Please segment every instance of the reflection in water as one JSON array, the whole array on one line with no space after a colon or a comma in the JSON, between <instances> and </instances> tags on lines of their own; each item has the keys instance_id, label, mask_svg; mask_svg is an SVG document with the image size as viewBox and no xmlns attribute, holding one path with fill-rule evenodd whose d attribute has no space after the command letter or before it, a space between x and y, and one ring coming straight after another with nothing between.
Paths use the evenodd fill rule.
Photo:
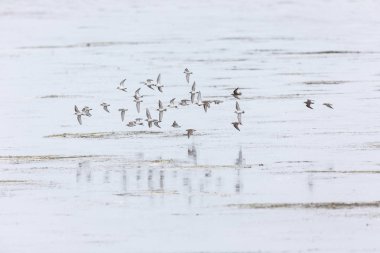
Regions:
<instances>
[{"instance_id":1,"label":"reflection in water","mask_svg":"<svg viewBox=\"0 0 380 253\"><path fill-rule=\"evenodd\" d=\"M237 171L236 181L235 186L235 193L240 193L241 191L241 186L242 188L241 181L240 169L235 170Z\"/></svg>"},{"instance_id":2,"label":"reflection in water","mask_svg":"<svg viewBox=\"0 0 380 253\"><path fill-rule=\"evenodd\" d=\"M150 169L148 172L148 178L147 176L148 182L148 188L151 192L153 189L153 179L152 181L153 177L153 171Z\"/></svg>"},{"instance_id":3,"label":"reflection in water","mask_svg":"<svg viewBox=\"0 0 380 253\"><path fill-rule=\"evenodd\" d=\"M235 165L236 165L240 167L244 166L245 164L245 159L243 157L242 148L240 145L240 149L238 154L238 158L236 160Z\"/></svg>"},{"instance_id":4,"label":"reflection in water","mask_svg":"<svg viewBox=\"0 0 380 253\"><path fill-rule=\"evenodd\" d=\"M188 150L188 158L192 160L194 165L197 165L197 151L195 146L194 144L190 147L189 145Z\"/></svg>"},{"instance_id":5,"label":"reflection in water","mask_svg":"<svg viewBox=\"0 0 380 253\"><path fill-rule=\"evenodd\" d=\"M164 191L164 187L165 173L163 170L160 170L160 190L163 191Z\"/></svg>"}]
</instances>

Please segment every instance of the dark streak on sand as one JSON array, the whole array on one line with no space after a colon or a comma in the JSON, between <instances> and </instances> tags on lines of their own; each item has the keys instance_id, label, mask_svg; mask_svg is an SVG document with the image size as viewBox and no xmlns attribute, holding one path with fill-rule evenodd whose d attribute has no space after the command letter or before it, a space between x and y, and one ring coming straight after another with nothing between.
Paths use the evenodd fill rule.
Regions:
<instances>
[{"instance_id":1,"label":"dark streak on sand","mask_svg":"<svg viewBox=\"0 0 380 253\"><path fill-rule=\"evenodd\" d=\"M317 202L309 203L262 203L240 204L231 204L227 207L234 207L242 209L342 209L365 208L380 208L380 201L374 201L372 202L323 202L315 203Z\"/></svg>"}]
</instances>

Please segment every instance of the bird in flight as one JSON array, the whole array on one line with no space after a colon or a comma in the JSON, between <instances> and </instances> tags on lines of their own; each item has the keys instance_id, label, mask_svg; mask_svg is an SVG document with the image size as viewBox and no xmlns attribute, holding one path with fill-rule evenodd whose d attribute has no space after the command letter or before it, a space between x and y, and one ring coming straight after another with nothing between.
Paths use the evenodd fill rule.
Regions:
<instances>
[{"instance_id":1,"label":"bird in flight","mask_svg":"<svg viewBox=\"0 0 380 253\"><path fill-rule=\"evenodd\" d=\"M121 109L117 109L121 112L121 118L123 122L124 120L124 119L126 111L128 111L128 109L123 108L119 108Z\"/></svg>"},{"instance_id":2,"label":"bird in flight","mask_svg":"<svg viewBox=\"0 0 380 253\"><path fill-rule=\"evenodd\" d=\"M191 73L192 74L194 74L190 71L189 70L188 68L185 68L184 73L186 76L186 80L188 84L189 82Z\"/></svg>"},{"instance_id":3,"label":"bird in flight","mask_svg":"<svg viewBox=\"0 0 380 253\"><path fill-rule=\"evenodd\" d=\"M187 129L186 132L187 130L187 135L189 139L191 135L193 135L196 130L194 129Z\"/></svg>"},{"instance_id":4,"label":"bird in flight","mask_svg":"<svg viewBox=\"0 0 380 253\"><path fill-rule=\"evenodd\" d=\"M127 92L127 88L125 87L125 83L126 79L123 79L120 83L117 88L118 89L122 91Z\"/></svg>"},{"instance_id":5,"label":"bird in flight","mask_svg":"<svg viewBox=\"0 0 380 253\"><path fill-rule=\"evenodd\" d=\"M108 107L111 105L103 102L104 103L100 104L103 108L105 111L109 113Z\"/></svg>"},{"instance_id":6,"label":"bird in flight","mask_svg":"<svg viewBox=\"0 0 380 253\"><path fill-rule=\"evenodd\" d=\"M314 102L314 101L309 99L307 99L304 103L307 105L305 106L311 109L314 109L310 106L315 103Z\"/></svg>"},{"instance_id":7,"label":"bird in flight","mask_svg":"<svg viewBox=\"0 0 380 253\"><path fill-rule=\"evenodd\" d=\"M233 93L231 95L237 99L240 99L240 97L242 94L242 93L239 88L235 88L237 89L234 89Z\"/></svg>"},{"instance_id":8,"label":"bird in flight","mask_svg":"<svg viewBox=\"0 0 380 253\"><path fill-rule=\"evenodd\" d=\"M325 104L325 106L330 108L333 109L333 105L330 103L323 103L324 106Z\"/></svg>"}]
</instances>

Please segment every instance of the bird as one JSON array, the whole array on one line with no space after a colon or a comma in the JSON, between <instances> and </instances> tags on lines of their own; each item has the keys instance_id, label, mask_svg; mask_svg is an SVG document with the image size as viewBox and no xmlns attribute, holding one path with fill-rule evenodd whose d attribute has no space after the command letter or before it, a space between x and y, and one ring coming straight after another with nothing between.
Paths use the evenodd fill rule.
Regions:
<instances>
[{"instance_id":1,"label":"bird","mask_svg":"<svg viewBox=\"0 0 380 253\"><path fill-rule=\"evenodd\" d=\"M176 98L174 98L170 100L170 104L167 106L170 108L178 108L177 104L176 106L175 104L176 103L174 103Z\"/></svg>"},{"instance_id":2,"label":"bird","mask_svg":"<svg viewBox=\"0 0 380 253\"><path fill-rule=\"evenodd\" d=\"M314 100L307 99L304 103L307 105L305 106L311 109L314 109L310 106L315 103L312 101Z\"/></svg>"},{"instance_id":3,"label":"bird","mask_svg":"<svg viewBox=\"0 0 380 253\"><path fill-rule=\"evenodd\" d=\"M184 106L188 106L189 105L189 101L190 102L192 101L187 99L182 99L179 104L179 105Z\"/></svg>"},{"instance_id":4,"label":"bird","mask_svg":"<svg viewBox=\"0 0 380 253\"><path fill-rule=\"evenodd\" d=\"M145 95L140 95L139 91L140 91L141 88L140 88L135 91L135 95L133 97L136 99L143 98L144 96Z\"/></svg>"},{"instance_id":5,"label":"bird","mask_svg":"<svg viewBox=\"0 0 380 253\"><path fill-rule=\"evenodd\" d=\"M121 109L117 109L121 112L121 118L123 122L124 120L124 119L126 111L128 111L128 109L120 108Z\"/></svg>"},{"instance_id":6,"label":"bird","mask_svg":"<svg viewBox=\"0 0 380 253\"><path fill-rule=\"evenodd\" d=\"M180 128L181 127L175 120L172 125L173 128Z\"/></svg>"},{"instance_id":7,"label":"bird","mask_svg":"<svg viewBox=\"0 0 380 253\"><path fill-rule=\"evenodd\" d=\"M126 80L127 79L123 79L120 83L118 87L116 88L122 91L127 92L127 89L124 84Z\"/></svg>"},{"instance_id":8,"label":"bird","mask_svg":"<svg viewBox=\"0 0 380 253\"><path fill-rule=\"evenodd\" d=\"M195 80L192 86L192 90L189 92L191 95L191 102L194 103L195 98L195 94L200 93L195 91L196 87L196 85Z\"/></svg>"},{"instance_id":9,"label":"bird","mask_svg":"<svg viewBox=\"0 0 380 253\"><path fill-rule=\"evenodd\" d=\"M103 108L105 111L109 113L108 106L109 106L111 105L103 102L104 103L100 104Z\"/></svg>"},{"instance_id":10,"label":"bird","mask_svg":"<svg viewBox=\"0 0 380 253\"><path fill-rule=\"evenodd\" d=\"M239 99L241 98L239 96L243 95L242 94L239 88L235 88L237 89L234 89L233 93L231 95L236 98Z\"/></svg>"},{"instance_id":11,"label":"bird","mask_svg":"<svg viewBox=\"0 0 380 253\"><path fill-rule=\"evenodd\" d=\"M156 86L159 91L162 92L163 92L162 88L165 86L161 84L161 74L159 74L157 78Z\"/></svg>"},{"instance_id":12,"label":"bird","mask_svg":"<svg viewBox=\"0 0 380 253\"><path fill-rule=\"evenodd\" d=\"M330 103L323 103L324 106L325 104L325 106L330 108L333 109L334 109L332 104Z\"/></svg>"},{"instance_id":13,"label":"bird","mask_svg":"<svg viewBox=\"0 0 380 253\"><path fill-rule=\"evenodd\" d=\"M224 102L221 100L215 100L211 101L215 104L219 104Z\"/></svg>"},{"instance_id":14,"label":"bird","mask_svg":"<svg viewBox=\"0 0 380 253\"><path fill-rule=\"evenodd\" d=\"M148 124L148 127L151 128L152 127L152 123L155 121L151 118L151 115L148 108L146 109L146 113L147 119L146 120Z\"/></svg>"},{"instance_id":15,"label":"bird","mask_svg":"<svg viewBox=\"0 0 380 253\"><path fill-rule=\"evenodd\" d=\"M135 121L131 121L125 126L132 127L136 126L136 122Z\"/></svg>"},{"instance_id":16,"label":"bird","mask_svg":"<svg viewBox=\"0 0 380 253\"><path fill-rule=\"evenodd\" d=\"M202 98L200 90L198 93L196 105L201 106L203 106L204 105L202 101Z\"/></svg>"},{"instance_id":17,"label":"bird","mask_svg":"<svg viewBox=\"0 0 380 253\"><path fill-rule=\"evenodd\" d=\"M206 113L207 111L207 109L210 108L211 101L202 101L204 110L205 110Z\"/></svg>"},{"instance_id":18,"label":"bird","mask_svg":"<svg viewBox=\"0 0 380 253\"><path fill-rule=\"evenodd\" d=\"M235 113L237 114L238 118L239 125L240 124L242 124L241 117L242 114L246 112L240 109L240 106L237 100L236 102L236 109Z\"/></svg>"},{"instance_id":19,"label":"bird","mask_svg":"<svg viewBox=\"0 0 380 253\"><path fill-rule=\"evenodd\" d=\"M238 122L232 122L231 124L239 131L240 131L239 127L240 123Z\"/></svg>"},{"instance_id":20,"label":"bird","mask_svg":"<svg viewBox=\"0 0 380 253\"><path fill-rule=\"evenodd\" d=\"M193 135L196 130L194 129L187 129L186 132L187 130L187 135L189 139L191 135Z\"/></svg>"},{"instance_id":21,"label":"bird","mask_svg":"<svg viewBox=\"0 0 380 253\"><path fill-rule=\"evenodd\" d=\"M144 82L141 82L149 88L153 90L154 90L154 88L155 84L154 84L152 79L148 79Z\"/></svg>"},{"instance_id":22,"label":"bird","mask_svg":"<svg viewBox=\"0 0 380 253\"><path fill-rule=\"evenodd\" d=\"M80 125L82 125L82 123L81 116L85 114L84 113L80 111L79 110L77 106L75 104L74 111L75 109L75 114L77 117L77 119Z\"/></svg>"},{"instance_id":23,"label":"bird","mask_svg":"<svg viewBox=\"0 0 380 253\"><path fill-rule=\"evenodd\" d=\"M138 113L140 113L140 103L144 101L139 98L135 99L134 101L136 104L136 108Z\"/></svg>"},{"instance_id":24,"label":"bird","mask_svg":"<svg viewBox=\"0 0 380 253\"><path fill-rule=\"evenodd\" d=\"M190 72L188 68L185 68L184 72L182 73L185 73L186 77L187 84L188 82L189 84L190 75L194 73Z\"/></svg>"},{"instance_id":25,"label":"bird","mask_svg":"<svg viewBox=\"0 0 380 253\"><path fill-rule=\"evenodd\" d=\"M90 112L92 109L87 106L86 106L82 109L82 113L86 116L91 117L92 115Z\"/></svg>"},{"instance_id":26,"label":"bird","mask_svg":"<svg viewBox=\"0 0 380 253\"><path fill-rule=\"evenodd\" d=\"M162 122L158 120L153 120L154 125L159 128L162 128L159 126L159 122Z\"/></svg>"},{"instance_id":27,"label":"bird","mask_svg":"<svg viewBox=\"0 0 380 253\"><path fill-rule=\"evenodd\" d=\"M159 111L159 121L161 122L162 120L164 111L168 110L167 109L163 107L163 105L160 99L159 102L159 108L156 110Z\"/></svg>"}]
</instances>

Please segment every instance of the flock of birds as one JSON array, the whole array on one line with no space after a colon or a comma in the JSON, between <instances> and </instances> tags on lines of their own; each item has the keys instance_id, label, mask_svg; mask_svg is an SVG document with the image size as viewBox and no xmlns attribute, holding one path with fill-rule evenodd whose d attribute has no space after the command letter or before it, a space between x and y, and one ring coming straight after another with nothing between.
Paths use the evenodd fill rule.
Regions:
<instances>
[{"instance_id":1,"label":"flock of birds","mask_svg":"<svg viewBox=\"0 0 380 253\"><path fill-rule=\"evenodd\" d=\"M175 109L179 106L188 106L192 104L203 107L205 113L210 108L211 104L217 105L224 102L221 100L203 100L202 98L201 91L196 91L196 82L194 81L190 91L190 99L182 99L177 105L175 102L176 98L170 99L170 104L165 107L161 100L158 100L158 108L156 109L159 113L158 119L153 118L148 108L146 108L146 121L149 128L150 128L154 125L159 128L161 128L160 123L162 122L164 114L168 109ZM141 83L148 88L154 90L157 88L158 92L163 92L163 88L164 86L161 81L161 74L159 74L156 81L149 79ZM235 112L238 120L231 123L234 128L239 131L242 124L242 116L245 112L240 107L238 101L235 102ZM80 111L75 104L75 114L79 123L82 124L82 116L91 117L91 108L87 106L83 107ZM136 105L137 112L140 113L140 108L143 101L142 98L145 96L140 94L141 87L135 91L133 98ZM129 122L126 126L131 127L140 126L144 125L144 118L137 118L134 120ZM236 100L240 100L242 93L239 88L235 88L231 94ZM123 79L116 88L121 91L127 92L127 88L125 85L126 79ZM190 83L190 77L193 73L187 67L184 71L185 77L188 84ZM125 115L128 110L127 108L119 108L118 110L121 115L121 120L124 121ZM313 109L312 105L315 104L313 100L308 99L304 102L308 108ZM100 106L108 113L110 113L109 108L110 104L103 102ZM197 130L191 128L186 130L188 138ZM174 128L181 128L181 126L175 121L170 125ZM333 109L332 103L323 103L324 106Z\"/></svg>"},{"instance_id":2,"label":"flock of birds","mask_svg":"<svg viewBox=\"0 0 380 253\"><path fill-rule=\"evenodd\" d=\"M168 109L175 109L181 106L188 106L192 104L202 107L206 113L211 106L211 104L217 105L224 102L221 100L203 100L202 97L201 92L196 90L196 82L194 81L190 92L190 99L182 99L177 105L175 101L176 97L170 100L170 104L165 107L161 100L158 101L158 107L156 110L159 112L158 119L153 118L148 108L146 108L146 121L149 128L150 128L154 125L159 128L161 128L160 123L162 122L164 114ZM164 86L161 81L161 74L159 74L156 81L149 79L141 83L150 89L155 90L156 87L159 92L163 92L163 88ZM82 124L82 116L92 117L91 111L93 109L85 105L80 111L76 104L74 110L79 124ZM245 112L241 108L237 100L235 105L236 109L235 112L237 116L237 121L231 123L236 130L240 131L239 125L242 125L242 116ZM141 87L135 91L133 98L136 105L137 112L140 113L140 108L143 101L142 98L145 96L140 94ZM129 122L126 126L131 127L140 126L144 125L144 118L137 118L134 120ZM126 79L123 79L116 88L121 91L127 92L127 88L125 85ZM239 88L233 90L231 95L236 99L240 99L242 93ZM190 77L193 73L187 67L184 71L185 77L188 84L190 83ZM121 120L124 121L125 115L128 110L127 108L121 108L117 110L121 113ZM103 102L100 106L108 113L110 113L109 108L110 104ZM186 130L188 138L197 130L191 128ZM181 128L181 126L175 121L170 125L174 128Z\"/></svg>"}]
</instances>

